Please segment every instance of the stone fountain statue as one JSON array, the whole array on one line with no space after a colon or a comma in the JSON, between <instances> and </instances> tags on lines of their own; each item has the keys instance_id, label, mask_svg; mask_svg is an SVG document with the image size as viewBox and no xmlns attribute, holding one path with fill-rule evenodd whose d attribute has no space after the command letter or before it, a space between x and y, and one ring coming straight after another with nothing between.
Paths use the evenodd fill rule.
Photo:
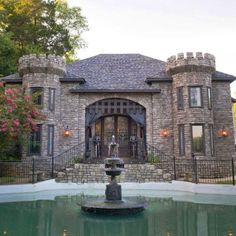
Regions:
<instances>
[{"instance_id":1,"label":"stone fountain statue","mask_svg":"<svg viewBox=\"0 0 236 236\"><path fill-rule=\"evenodd\" d=\"M112 135L112 140L110 144L109 145L109 151L110 157L106 158L105 161L105 173L109 176L111 176L110 182L106 187L106 193L105 191L107 201L121 201L122 198L121 193L121 186L117 184L116 177L117 176L119 176L124 169L124 163L122 159L118 158L118 145L115 140L115 136L113 135Z\"/></svg>"},{"instance_id":2,"label":"stone fountain statue","mask_svg":"<svg viewBox=\"0 0 236 236\"><path fill-rule=\"evenodd\" d=\"M118 157L118 144L115 140L115 136L113 134L112 140L109 146L109 157L105 159L105 171L106 175L110 176L110 181L108 185L106 185L106 189L105 194L106 198L104 199L91 200L86 201L81 204L81 209L86 212L93 213L98 213L115 215L120 214L132 214L140 212L144 210L144 203L138 203L134 201L122 201L122 195L121 186L117 182L116 177L120 175L124 169L124 163L122 159Z\"/></svg>"},{"instance_id":3,"label":"stone fountain statue","mask_svg":"<svg viewBox=\"0 0 236 236\"><path fill-rule=\"evenodd\" d=\"M112 138L110 144L109 142L109 146L108 155L111 157L118 157L118 150L119 146L117 142L116 144L115 137L115 135L112 135Z\"/></svg>"}]
</instances>

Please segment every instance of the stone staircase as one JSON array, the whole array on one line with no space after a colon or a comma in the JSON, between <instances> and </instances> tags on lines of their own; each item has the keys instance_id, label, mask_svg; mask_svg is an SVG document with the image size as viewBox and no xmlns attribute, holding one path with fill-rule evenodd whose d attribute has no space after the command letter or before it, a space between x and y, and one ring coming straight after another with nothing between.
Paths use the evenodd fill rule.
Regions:
<instances>
[{"instance_id":1,"label":"stone staircase","mask_svg":"<svg viewBox=\"0 0 236 236\"><path fill-rule=\"evenodd\" d=\"M125 164L125 169L122 173L117 179L118 182L136 182L140 183L149 182L171 182L173 175L171 169L164 169L159 165L146 163L144 164ZM58 172L56 180L58 182L62 182L67 183L71 182L76 183L101 183L108 182L109 180L104 171L104 164L89 164L79 163L74 165L74 168L66 168L64 171Z\"/></svg>"}]
</instances>

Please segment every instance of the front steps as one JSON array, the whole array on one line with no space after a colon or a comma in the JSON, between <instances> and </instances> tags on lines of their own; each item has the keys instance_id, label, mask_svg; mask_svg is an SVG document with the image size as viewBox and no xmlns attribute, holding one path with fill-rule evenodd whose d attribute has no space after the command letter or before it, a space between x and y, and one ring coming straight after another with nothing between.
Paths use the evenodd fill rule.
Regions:
<instances>
[{"instance_id":1,"label":"front steps","mask_svg":"<svg viewBox=\"0 0 236 236\"><path fill-rule=\"evenodd\" d=\"M171 168L163 169L158 165L147 163L143 164L125 164L125 169L120 176L116 177L118 182L136 182L140 183L149 182L170 182L172 179L172 172ZM59 182L70 183L68 182L79 183L102 183L109 182L109 179L106 175L104 171L104 164L88 164L80 163L74 165L74 168L66 168L66 170L62 172L57 173L56 181Z\"/></svg>"}]
</instances>

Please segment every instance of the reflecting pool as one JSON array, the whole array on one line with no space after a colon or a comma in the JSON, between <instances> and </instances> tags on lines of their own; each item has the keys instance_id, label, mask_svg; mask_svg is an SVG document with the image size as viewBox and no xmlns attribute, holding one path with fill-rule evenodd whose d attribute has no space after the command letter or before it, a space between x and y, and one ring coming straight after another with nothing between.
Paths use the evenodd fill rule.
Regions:
<instances>
[{"instance_id":1,"label":"reflecting pool","mask_svg":"<svg viewBox=\"0 0 236 236\"><path fill-rule=\"evenodd\" d=\"M79 205L81 201L81 196L77 195L73 196L64 196L56 197L55 200L43 200L15 202L0 203L0 235L21 236L115 236L213 236L231 236L236 235L236 205L231 205L198 204L189 202L175 201L171 198L145 198L148 204L144 212L140 214L132 216L113 216L91 215L82 212Z\"/></svg>"}]
</instances>

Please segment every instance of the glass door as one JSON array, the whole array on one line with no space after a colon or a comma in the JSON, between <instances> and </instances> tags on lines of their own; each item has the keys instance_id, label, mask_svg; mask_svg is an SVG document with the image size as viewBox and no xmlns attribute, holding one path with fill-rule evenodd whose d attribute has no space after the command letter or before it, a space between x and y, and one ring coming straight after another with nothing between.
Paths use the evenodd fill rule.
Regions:
<instances>
[{"instance_id":1,"label":"glass door","mask_svg":"<svg viewBox=\"0 0 236 236\"><path fill-rule=\"evenodd\" d=\"M125 155L126 157L128 156L129 134L129 121L128 117L122 116L118 116L117 119L117 127L116 131L117 140L119 144L119 155L124 157Z\"/></svg>"},{"instance_id":2,"label":"glass door","mask_svg":"<svg viewBox=\"0 0 236 236\"><path fill-rule=\"evenodd\" d=\"M128 156L129 154L129 118L124 116L108 116L103 118L103 135L102 139L103 143L103 156L108 156L108 153L109 145L112 139L112 135L115 135L115 139L119 146L118 151L119 149L119 156L121 157Z\"/></svg>"}]
</instances>

